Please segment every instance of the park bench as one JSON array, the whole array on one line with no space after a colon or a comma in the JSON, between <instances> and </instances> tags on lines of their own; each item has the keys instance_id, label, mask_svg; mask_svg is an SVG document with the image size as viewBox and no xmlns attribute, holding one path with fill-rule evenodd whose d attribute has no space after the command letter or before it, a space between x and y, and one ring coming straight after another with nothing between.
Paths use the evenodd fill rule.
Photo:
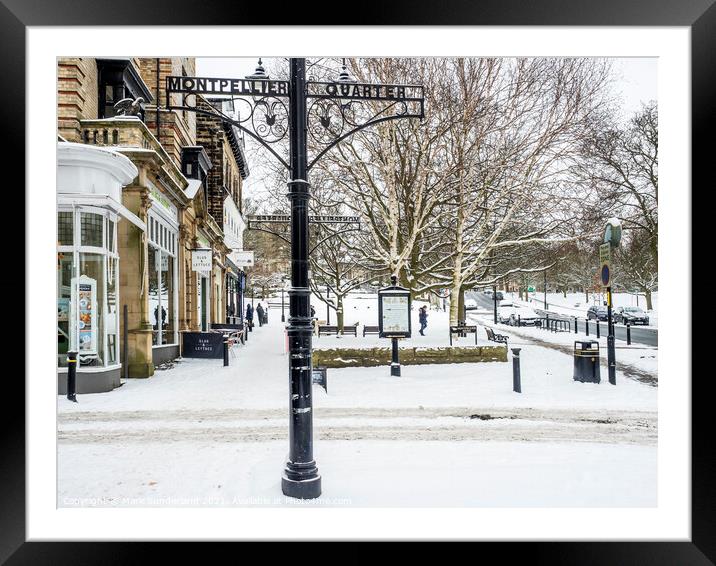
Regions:
<instances>
[{"instance_id":1,"label":"park bench","mask_svg":"<svg viewBox=\"0 0 716 566\"><path fill-rule=\"evenodd\" d=\"M380 331L379 326L365 325L363 327L363 337L365 337L367 333L368 334L379 334Z\"/></svg>"},{"instance_id":2,"label":"park bench","mask_svg":"<svg viewBox=\"0 0 716 566\"><path fill-rule=\"evenodd\" d=\"M492 328L486 327L485 328L487 335L489 341L497 342L507 344L508 338L506 335L496 334Z\"/></svg>"},{"instance_id":3,"label":"park bench","mask_svg":"<svg viewBox=\"0 0 716 566\"><path fill-rule=\"evenodd\" d=\"M318 330L318 334L319 338L322 334L328 335L333 334L338 334L338 326L334 325L320 325L319 323Z\"/></svg>"},{"instance_id":4,"label":"park bench","mask_svg":"<svg viewBox=\"0 0 716 566\"><path fill-rule=\"evenodd\" d=\"M357 337L357 332L358 322L355 323L350 325L344 325L343 334L352 334L352 335Z\"/></svg>"},{"instance_id":5,"label":"park bench","mask_svg":"<svg viewBox=\"0 0 716 566\"><path fill-rule=\"evenodd\" d=\"M475 333L475 344L477 345L477 325L468 325L460 324L458 325L450 325L450 333L449 337L450 341L450 345L452 346L453 334L458 334L458 336L464 336L468 333Z\"/></svg>"}]
</instances>

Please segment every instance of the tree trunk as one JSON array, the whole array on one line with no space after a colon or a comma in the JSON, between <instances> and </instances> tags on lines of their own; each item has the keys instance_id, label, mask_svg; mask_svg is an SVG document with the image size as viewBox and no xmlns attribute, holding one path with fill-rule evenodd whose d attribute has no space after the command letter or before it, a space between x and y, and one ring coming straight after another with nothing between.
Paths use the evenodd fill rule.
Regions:
<instances>
[{"instance_id":1,"label":"tree trunk","mask_svg":"<svg viewBox=\"0 0 716 566\"><path fill-rule=\"evenodd\" d=\"M459 293L458 306L458 320L465 322L465 291L463 287L460 287Z\"/></svg>"},{"instance_id":2,"label":"tree trunk","mask_svg":"<svg viewBox=\"0 0 716 566\"><path fill-rule=\"evenodd\" d=\"M336 298L336 314L338 330L339 334L343 334L344 330L344 323L343 300L343 296L339 294Z\"/></svg>"},{"instance_id":3,"label":"tree trunk","mask_svg":"<svg viewBox=\"0 0 716 566\"><path fill-rule=\"evenodd\" d=\"M652 299L652 291L646 288L645 293L647 311L649 311L653 310Z\"/></svg>"},{"instance_id":4,"label":"tree trunk","mask_svg":"<svg viewBox=\"0 0 716 566\"><path fill-rule=\"evenodd\" d=\"M460 308L461 286L461 281L457 273L454 273L452 284L450 291L450 325L457 325L461 314Z\"/></svg>"}]
</instances>

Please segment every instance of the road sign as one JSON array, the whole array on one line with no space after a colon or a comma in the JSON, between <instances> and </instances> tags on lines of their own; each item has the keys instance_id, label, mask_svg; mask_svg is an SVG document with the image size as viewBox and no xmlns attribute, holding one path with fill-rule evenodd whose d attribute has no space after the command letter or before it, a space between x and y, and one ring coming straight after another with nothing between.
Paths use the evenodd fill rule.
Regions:
<instances>
[{"instance_id":1,"label":"road sign","mask_svg":"<svg viewBox=\"0 0 716 566\"><path fill-rule=\"evenodd\" d=\"M611 271L609 266L610 265L606 264L601 266L600 275L601 285L604 287L609 287L610 285Z\"/></svg>"},{"instance_id":2,"label":"road sign","mask_svg":"<svg viewBox=\"0 0 716 566\"><path fill-rule=\"evenodd\" d=\"M528 292L535 292L535 287L530 285L529 287L528 285Z\"/></svg>"}]
</instances>

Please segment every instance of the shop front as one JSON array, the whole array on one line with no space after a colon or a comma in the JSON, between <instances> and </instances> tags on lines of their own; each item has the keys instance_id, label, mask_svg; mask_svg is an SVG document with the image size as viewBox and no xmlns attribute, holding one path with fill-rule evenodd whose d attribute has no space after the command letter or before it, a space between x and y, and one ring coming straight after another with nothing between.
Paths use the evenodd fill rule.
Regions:
<instances>
[{"instance_id":1,"label":"shop front","mask_svg":"<svg viewBox=\"0 0 716 566\"><path fill-rule=\"evenodd\" d=\"M66 393L67 351L78 351L77 394L108 391L120 385L121 368L120 351L120 332L119 262L117 230L118 222L130 222L142 231L146 229L145 223L121 204L122 187L131 182L137 175L137 169L128 158L114 151L75 143L59 142L58 147L57 192L57 325L58 394Z\"/></svg>"}]
</instances>

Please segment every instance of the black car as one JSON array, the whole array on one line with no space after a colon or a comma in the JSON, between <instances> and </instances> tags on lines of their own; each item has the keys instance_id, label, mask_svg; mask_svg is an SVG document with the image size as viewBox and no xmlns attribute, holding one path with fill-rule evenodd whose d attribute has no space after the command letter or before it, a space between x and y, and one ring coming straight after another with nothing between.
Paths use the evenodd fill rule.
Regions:
<instances>
[{"instance_id":1,"label":"black car","mask_svg":"<svg viewBox=\"0 0 716 566\"><path fill-rule=\"evenodd\" d=\"M495 300L500 301L504 299L502 292L498 291L495 294Z\"/></svg>"},{"instance_id":2,"label":"black car","mask_svg":"<svg viewBox=\"0 0 716 566\"><path fill-rule=\"evenodd\" d=\"M595 319L593 320L606 321L608 318L608 314L607 307L601 306L590 306L587 312L587 319L590 320Z\"/></svg>"},{"instance_id":3,"label":"black car","mask_svg":"<svg viewBox=\"0 0 716 566\"><path fill-rule=\"evenodd\" d=\"M640 307L618 307L614 312L614 320L619 323L634 325L640 324L645 325L649 325L649 318L646 312L644 312Z\"/></svg>"}]
</instances>

